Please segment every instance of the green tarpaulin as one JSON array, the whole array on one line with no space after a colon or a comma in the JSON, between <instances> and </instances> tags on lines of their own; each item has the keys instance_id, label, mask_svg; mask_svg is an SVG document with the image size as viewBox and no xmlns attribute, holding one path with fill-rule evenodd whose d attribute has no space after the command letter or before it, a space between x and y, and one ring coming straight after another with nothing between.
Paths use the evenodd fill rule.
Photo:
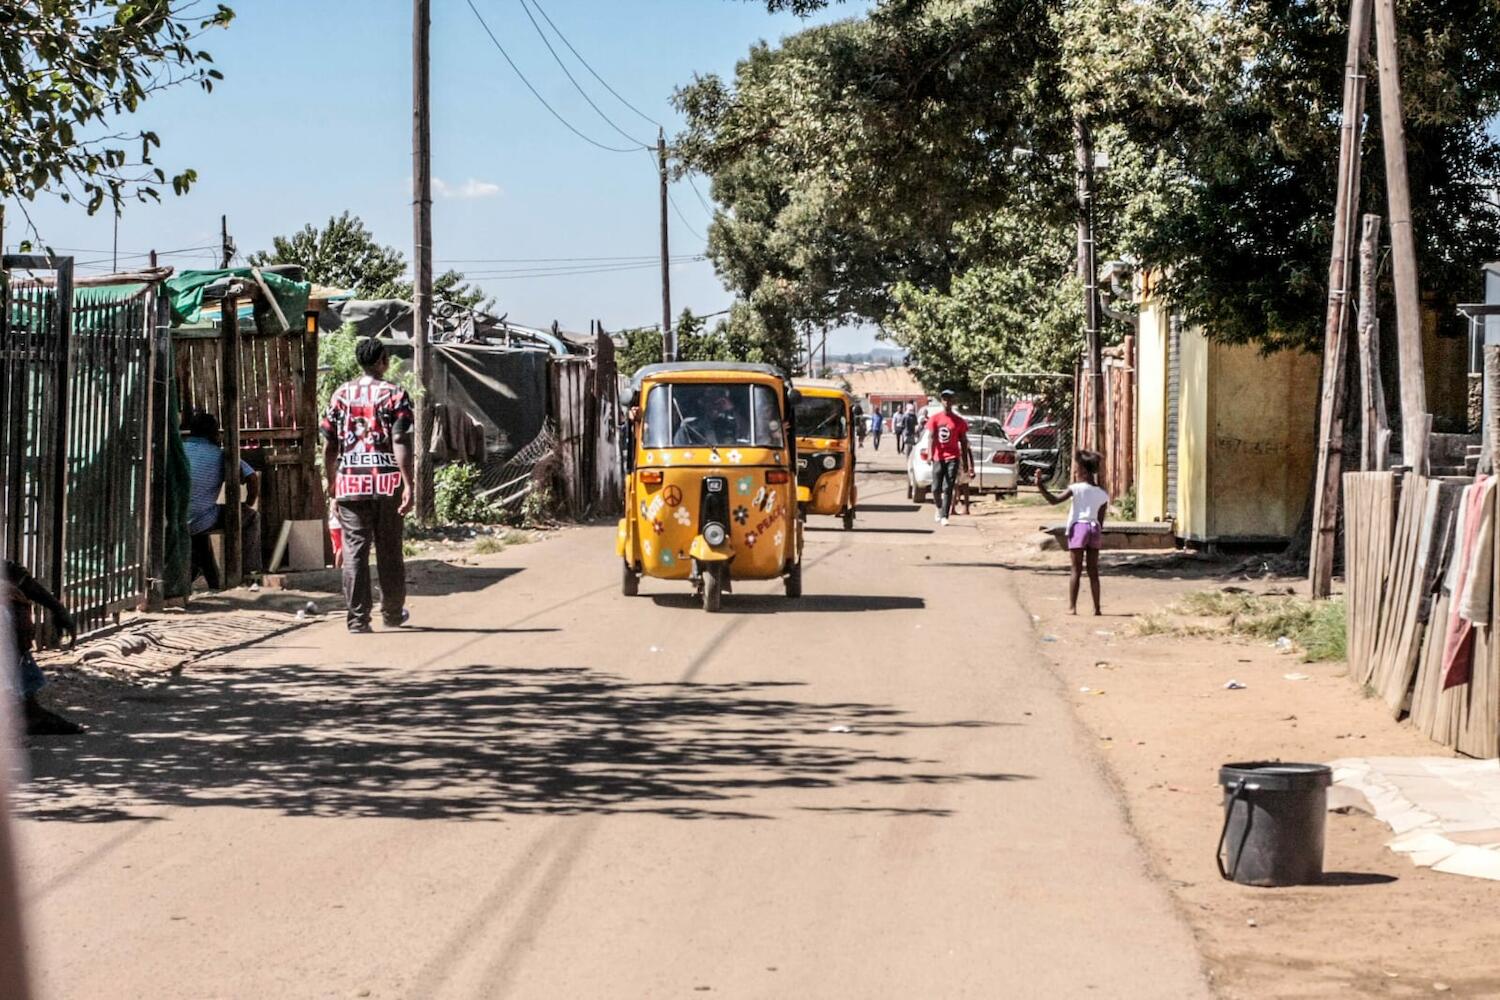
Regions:
<instances>
[{"instance_id":1,"label":"green tarpaulin","mask_svg":"<svg viewBox=\"0 0 1500 1000\"><path fill-rule=\"evenodd\" d=\"M228 277L241 279L254 284L251 268L233 268L222 270L184 271L166 280L165 284L171 305L172 323L176 327L200 322L204 289L215 282ZM306 309L311 286L307 283L293 281L279 275L262 271L261 277L276 299L289 323L295 326L299 325Z\"/></svg>"}]
</instances>

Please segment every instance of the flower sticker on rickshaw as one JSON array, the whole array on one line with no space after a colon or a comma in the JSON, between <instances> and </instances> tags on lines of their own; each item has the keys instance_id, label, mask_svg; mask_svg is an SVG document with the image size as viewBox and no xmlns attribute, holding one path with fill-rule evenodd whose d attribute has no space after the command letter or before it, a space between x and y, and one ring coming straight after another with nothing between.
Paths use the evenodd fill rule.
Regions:
<instances>
[{"instance_id":1,"label":"flower sticker on rickshaw","mask_svg":"<svg viewBox=\"0 0 1500 1000\"><path fill-rule=\"evenodd\" d=\"M655 534L660 535L664 532L664 524L659 520L652 520L652 527Z\"/></svg>"},{"instance_id":2,"label":"flower sticker on rickshaw","mask_svg":"<svg viewBox=\"0 0 1500 1000\"><path fill-rule=\"evenodd\" d=\"M684 452L682 456L684 460L689 461L693 459L695 453L688 451Z\"/></svg>"},{"instance_id":3,"label":"flower sticker on rickshaw","mask_svg":"<svg viewBox=\"0 0 1500 1000\"><path fill-rule=\"evenodd\" d=\"M748 523L749 515L749 510L744 506L737 506L734 510L732 515L736 523L743 526Z\"/></svg>"},{"instance_id":4,"label":"flower sticker on rickshaw","mask_svg":"<svg viewBox=\"0 0 1500 1000\"><path fill-rule=\"evenodd\" d=\"M774 544L779 547L783 543L785 536L783 531L778 530L773 539Z\"/></svg>"},{"instance_id":5,"label":"flower sticker on rickshaw","mask_svg":"<svg viewBox=\"0 0 1500 1000\"><path fill-rule=\"evenodd\" d=\"M639 503L640 516L644 519L649 519L651 515L648 512L648 508L647 504L644 500Z\"/></svg>"},{"instance_id":6,"label":"flower sticker on rickshaw","mask_svg":"<svg viewBox=\"0 0 1500 1000\"><path fill-rule=\"evenodd\" d=\"M661 553L660 562L662 566L670 566L674 565L675 561L673 554L668 550L664 549Z\"/></svg>"},{"instance_id":7,"label":"flower sticker on rickshaw","mask_svg":"<svg viewBox=\"0 0 1500 1000\"><path fill-rule=\"evenodd\" d=\"M743 456L737 449L729 452L727 457L732 464L741 464Z\"/></svg>"},{"instance_id":8,"label":"flower sticker on rickshaw","mask_svg":"<svg viewBox=\"0 0 1500 1000\"><path fill-rule=\"evenodd\" d=\"M748 532L745 537L745 543L747 547L753 548L758 540L758 535L754 532Z\"/></svg>"},{"instance_id":9,"label":"flower sticker on rickshaw","mask_svg":"<svg viewBox=\"0 0 1500 1000\"><path fill-rule=\"evenodd\" d=\"M722 460L716 448L710 451L710 461L714 464L721 464Z\"/></svg>"},{"instance_id":10,"label":"flower sticker on rickshaw","mask_svg":"<svg viewBox=\"0 0 1500 1000\"><path fill-rule=\"evenodd\" d=\"M662 465L671 467L672 463L672 458L669 452L664 452L662 455Z\"/></svg>"},{"instance_id":11,"label":"flower sticker on rickshaw","mask_svg":"<svg viewBox=\"0 0 1500 1000\"><path fill-rule=\"evenodd\" d=\"M753 487L754 482L753 477L747 475L739 478L736 482L736 489L738 494L743 495L749 495Z\"/></svg>"},{"instance_id":12,"label":"flower sticker on rickshaw","mask_svg":"<svg viewBox=\"0 0 1500 1000\"><path fill-rule=\"evenodd\" d=\"M643 457L643 464L650 465L655 464L655 454L652 452L646 452Z\"/></svg>"},{"instance_id":13,"label":"flower sticker on rickshaw","mask_svg":"<svg viewBox=\"0 0 1500 1000\"><path fill-rule=\"evenodd\" d=\"M648 556L652 555L653 549L651 541L647 540L642 540L642 549L645 555Z\"/></svg>"},{"instance_id":14,"label":"flower sticker on rickshaw","mask_svg":"<svg viewBox=\"0 0 1500 1000\"><path fill-rule=\"evenodd\" d=\"M673 485L668 485L662 492L662 496L666 504L671 507L677 507L681 504L683 497L680 487Z\"/></svg>"},{"instance_id":15,"label":"flower sticker on rickshaw","mask_svg":"<svg viewBox=\"0 0 1500 1000\"><path fill-rule=\"evenodd\" d=\"M678 507L674 515L675 519L679 525L686 527L691 524L691 515L685 507Z\"/></svg>"}]
</instances>

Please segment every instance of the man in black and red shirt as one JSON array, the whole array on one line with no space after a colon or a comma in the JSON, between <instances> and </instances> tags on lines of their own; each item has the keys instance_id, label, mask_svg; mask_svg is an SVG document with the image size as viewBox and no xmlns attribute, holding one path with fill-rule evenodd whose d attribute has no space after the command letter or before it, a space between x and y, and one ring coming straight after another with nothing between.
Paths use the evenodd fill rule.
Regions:
<instances>
[{"instance_id":1,"label":"man in black and red shirt","mask_svg":"<svg viewBox=\"0 0 1500 1000\"><path fill-rule=\"evenodd\" d=\"M382 619L387 627L399 627L406 621L404 564L402 548L403 518L413 505L413 458L410 445L414 416L411 399L404 389L384 379L391 361L383 344L372 338L359 341L355 355L365 374L336 389L321 424L328 495L335 506L343 537L342 583L347 607L347 622L350 632L369 632L372 606L369 561L371 544L375 547L380 582Z\"/></svg>"},{"instance_id":2,"label":"man in black and red shirt","mask_svg":"<svg viewBox=\"0 0 1500 1000\"><path fill-rule=\"evenodd\" d=\"M967 434L968 423L954 411L955 393L950 388L941 391L942 409L929 418L927 427L931 437L930 444L933 471L932 490L936 509L934 517L939 524L946 526L951 512L955 490L960 481L960 468L971 476L973 472L973 459Z\"/></svg>"}]
</instances>

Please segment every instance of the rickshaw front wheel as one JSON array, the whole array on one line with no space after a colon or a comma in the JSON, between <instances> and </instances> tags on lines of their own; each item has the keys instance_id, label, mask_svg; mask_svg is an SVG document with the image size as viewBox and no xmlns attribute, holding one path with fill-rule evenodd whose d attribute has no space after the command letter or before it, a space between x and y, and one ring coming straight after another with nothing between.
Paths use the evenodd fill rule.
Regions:
<instances>
[{"instance_id":1,"label":"rickshaw front wheel","mask_svg":"<svg viewBox=\"0 0 1500 1000\"><path fill-rule=\"evenodd\" d=\"M622 561L622 570L621 591L623 596L632 597L638 596L640 577L633 569L628 562Z\"/></svg>"},{"instance_id":2,"label":"rickshaw front wheel","mask_svg":"<svg viewBox=\"0 0 1500 1000\"><path fill-rule=\"evenodd\" d=\"M790 566L784 578L785 593L788 598L800 598L802 594L802 568L799 560Z\"/></svg>"},{"instance_id":3,"label":"rickshaw front wheel","mask_svg":"<svg viewBox=\"0 0 1500 1000\"><path fill-rule=\"evenodd\" d=\"M727 572L727 565L723 564L704 566L702 577L702 591L703 607L706 612L716 612L720 610L722 598L723 584L723 574Z\"/></svg>"}]
</instances>

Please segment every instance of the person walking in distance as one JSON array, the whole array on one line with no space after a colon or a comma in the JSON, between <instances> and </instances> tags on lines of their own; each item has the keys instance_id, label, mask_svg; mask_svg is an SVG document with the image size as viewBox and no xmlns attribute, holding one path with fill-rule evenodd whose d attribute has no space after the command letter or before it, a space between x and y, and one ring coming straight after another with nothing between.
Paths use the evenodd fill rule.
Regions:
<instances>
[{"instance_id":1,"label":"person walking in distance","mask_svg":"<svg viewBox=\"0 0 1500 1000\"><path fill-rule=\"evenodd\" d=\"M904 431L904 420L905 408L898 405L890 418L891 430L896 442L897 454L904 454L907 450L907 443Z\"/></svg>"},{"instance_id":2,"label":"person walking in distance","mask_svg":"<svg viewBox=\"0 0 1500 1000\"><path fill-rule=\"evenodd\" d=\"M1072 499L1067 527L1067 545L1071 560L1071 571L1069 591L1069 613L1075 615L1083 570L1087 570L1095 616L1101 615L1099 560L1103 526L1110 497L1097 483L1101 457L1093 451L1079 450L1074 459L1076 480L1058 495L1048 490L1043 472L1037 469L1035 482L1043 497L1054 506L1066 499Z\"/></svg>"},{"instance_id":3,"label":"person walking in distance","mask_svg":"<svg viewBox=\"0 0 1500 1000\"><path fill-rule=\"evenodd\" d=\"M372 604L369 560L371 547L375 549L380 584L382 617L385 627L398 628L407 621L403 550L403 517L413 508L413 455L410 442L414 420L412 401L406 391L384 378L391 364L385 346L374 338L360 340L355 354L364 374L337 388L321 423L328 494L336 510L343 537L342 583L347 607L347 628L354 633L369 633Z\"/></svg>"},{"instance_id":4,"label":"person walking in distance","mask_svg":"<svg viewBox=\"0 0 1500 1000\"><path fill-rule=\"evenodd\" d=\"M881 412L879 408L874 408L871 414L871 430L872 442L874 450L878 451L881 442L883 420Z\"/></svg>"},{"instance_id":5,"label":"person walking in distance","mask_svg":"<svg viewBox=\"0 0 1500 1000\"><path fill-rule=\"evenodd\" d=\"M909 454L915 446L917 435L917 417L915 404L908 404L902 419L901 430L906 446L906 450Z\"/></svg>"},{"instance_id":6,"label":"person walking in distance","mask_svg":"<svg viewBox=\"0 0 1500 1000\"><path fill-rule=\"evenodd\" d=\"M974 466L972 453L967 435L968 425L954 410L955 392L949 388L941 391L942 409L928 420L933 473L932 478L933 497L936 508L935 521L944 526L948 524L961 469L968 475L972 475Z\"/></svg>"}]
</instances>

